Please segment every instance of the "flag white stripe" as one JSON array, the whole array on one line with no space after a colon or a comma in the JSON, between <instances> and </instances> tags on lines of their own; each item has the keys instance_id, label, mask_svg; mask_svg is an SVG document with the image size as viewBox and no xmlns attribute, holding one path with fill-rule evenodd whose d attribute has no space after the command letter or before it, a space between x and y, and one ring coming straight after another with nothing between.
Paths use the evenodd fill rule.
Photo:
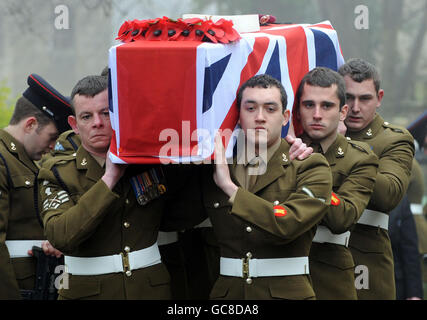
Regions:
<instances>
[{"instance_id":1,"label":"flag white stripe","mask_svg":"<svg viewBox=\"0 0 427 320\"><path fill-rule=\"evenodd\" d=\"M110 48L109 53L109 65L111 76L112 95L113 109L113 115L110 111L110 119L111 125L116 134L117 154L119 154L120 142L119 114L118 88L117 81L117 61L116 57L117 49L116 48L124 44L120 44Z\"/></svg>"}]
</instances>

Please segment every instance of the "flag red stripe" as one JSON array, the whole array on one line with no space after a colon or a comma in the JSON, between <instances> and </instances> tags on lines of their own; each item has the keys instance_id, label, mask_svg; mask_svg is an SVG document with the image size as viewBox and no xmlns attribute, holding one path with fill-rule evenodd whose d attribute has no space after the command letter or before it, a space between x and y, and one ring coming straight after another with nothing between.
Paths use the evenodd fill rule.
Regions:
<instances>
[{"instance_id":1,"label":"flag red stripe","mask_svg":"<svg viewBox=\"0 0 427 320\"><path fill-rule=\"evenodd\" d=\"M122 156L150 156L159 154L163 143L159 143L160 132L165 129L172 129L180 135L182 130L182 121L190 121L190 132L195 131L197 123L195 114L196 106L196 62L197 46L201 43L196 41L180 42L154 41L137 41L117 47L117 64L118 102L120 106L119 120L120 134L120 146L123 151ZM189 150L183 150L184 154L190 154ZM190 147L196 144L198 142L191 142ZM140 130L145 135L137 135Z\"/></svg>"}]
</instances>

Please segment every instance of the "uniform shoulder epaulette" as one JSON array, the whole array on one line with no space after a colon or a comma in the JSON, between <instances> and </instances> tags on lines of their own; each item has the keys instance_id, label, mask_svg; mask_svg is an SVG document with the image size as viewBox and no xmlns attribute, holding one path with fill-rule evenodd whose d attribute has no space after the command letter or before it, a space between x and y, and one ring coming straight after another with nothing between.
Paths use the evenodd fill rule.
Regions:
<instances>
[{"instance_id":1,"label":"uniform shoulder epaulette","mask_svg":"<svg viewBox=\"0 0 427 320\"><path fill-rule=\"evenodd\" d=\"M66 138L70 136L74 136L75 134L76 133L72 130L67 130L69 131L65 131L63 134L62 133L60 137Z\"/></svg>"},{"instance_id":2,"label":"uniform shoulder epaulette","mask_svg":"<svg viewBox=\"0 0 427 320\"><path fill-rule=\"evenodd\" d=\"M50 170L53 166L63 165L75 159L76 157L76 153L72 153L74 154L66 155L60 155L53 157L49 158L43 165L45 168Z\"/></svg>"},{"instance_id":3,"label":"uniform shoulder epaulette","mask_svg":"<svg viewBox=\"0 0 427 320\"><path fill-rule=\"evenodd\" d=\"M406 131L407 130L402 127L395 125L391 124L388 122L384 122L383 125L384 128L386 128L390 129L394 132L401 133L405 133Z\"/></svg>"},{"instance_id":4,"label":"uniform shoulder epaulette","mask_svg":"<svg viewBox=\"0 0 427 320\"><path fill-rule=\"evenodd\" d=\"M364 142L352 140L347 142L354 148L362 152L369 154L371 150L368 144Z\"/></svg>"}]
</instances>

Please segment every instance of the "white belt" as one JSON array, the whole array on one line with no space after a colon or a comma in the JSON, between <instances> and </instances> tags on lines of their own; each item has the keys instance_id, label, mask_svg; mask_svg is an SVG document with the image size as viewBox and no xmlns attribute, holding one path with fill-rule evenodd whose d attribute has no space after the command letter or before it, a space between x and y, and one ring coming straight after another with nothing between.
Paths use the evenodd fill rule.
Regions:
<instances>
[{"instance_id":1,"label":"white belt","mask_svg":"<svg viewBox=\"0 0 427 320\"><path fill-rule=\"evenodd\" d=\"M420 204L410 204L410 208L412 213L414 214L412 215L423 215L423 206Z\"/></svg>"},{"instance_id":2,"label":"white belt","mask_svg":"<svg viewBox=\"0 0 427 320\"><path fill-rule=\"evenodd\" d=\"M369 225L375 227L379 227L383 229L388 230L388 226L389 216L383 212L366 209L365 209L362 215L357 223L360 224Z\"/></svg>"},{"instance_id":3,"label":"white belt","mask_svg":"<svg viewBox=\"0 0 427 320\"><path fill-rule=\"evenodd\" d=\"M108 256L92 257L87 258L79 257L65 256L66 272L75 275L97 275L113 273L124 272L129 276L131 275L131 270L143 268L161 263L161 258L157 243L147 248L131 252L127 254L123 253Z\"/></svg>"},{"instance_id":4,"label":"white belt","mask_svg":"<svg viewBox=\"0 0 427 320\"><path fill-rule=\"evenodd\" d=\"M158 235L157 242L159 246L165 245L177 242L178 240L178 232L165 232L159 231Z\"/></svg>"},{"instance_id":5,"label":"white belt","mask_svg":"<svg viewBox=\"0 0 427 320\"><path fill-rule=\"evenodd\" d=\"M308 257L285 258L263 259L241 259L220 257L220 275L239 277L245 278L252 277L283 276L309 274L308 261Z\"/></svg>"},{"instance_id":6,"label":"white belt","mask_svg":"<svg viewBox=\"0 0 427 320\"><path fill-rule=\"evenodd\" d=\"M320 225L317 228L317 229L316 233L313 239L313 242L320 243L329 243L341 245L348 247L348 241L351 233L348 231L344 233L338 234L333 234L327 227Z\"/></svg>"},{"instance_id":7,"label":"white belt","mask_svg":"<svg viewBox=\"0 0 427 320\"><path fill-rule=\"evenodd\" d=\"M30 255L28 255L28 250L31 250L33 246L35 246L42 247L42 243L46 240L6 240L5 243L7 247L9 252L10 258L15 258L30 257Z\"/></svg>"},{"instance_id":8,"label":"white belt","mask_svg":"<svg viewBox=\"0 0 427 320\"><path fill-rule=\"evenodd\" d=\"M212 224L209 218L206 219L199 224L193 227L195 228L210 227L212 227Z\"/></svg>"}]
</instances>

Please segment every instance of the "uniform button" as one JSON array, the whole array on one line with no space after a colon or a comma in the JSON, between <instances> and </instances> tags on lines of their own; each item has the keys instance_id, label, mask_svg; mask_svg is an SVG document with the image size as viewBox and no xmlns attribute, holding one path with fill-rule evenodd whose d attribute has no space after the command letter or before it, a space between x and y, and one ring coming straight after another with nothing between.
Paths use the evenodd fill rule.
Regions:
<instances>
[{"instance_id":1,"label":"uniform button","mask_svg":"<svg viewBox=\"0 0 427 320\"><path fill-rule=\"evenodd\" d=\"M251 278L247 278L246 281L247 284L252 284L252 279Z\"/></svg>"},{"instance_id":2,"label":"uniform button","mask_svg":"<svg viewBox=\"0 0 427 320\"><path fill-rule=\"evenodd\" d=\"M275 202L274 200L274 205L279 205L279 201L277 199Z\"/></svg>"},{"instance_id":3,"label":"uniform button","mask_svg":"<svg viewBox=\"0 0 427 320\"><path fill-rule=\"evenodd\" d=\"M251 252L247 252L246 257L250 259L252 258L252 256Z\"/></svg>"},{"instance_id":4,"label":"uniform button","mask_svg":"<svg viewBox=\"0 0 427 320\"><path fill-rule=\"evenodd\" d=\"M130 252L130 247L129 246L125 246L124 251L128 253Z\"/></svg>"},{"instance_id":5,"label":"uniform button","mask_svg":"<svg viewBox=\"0 0 427 320\"><path fill-rule=\"evenodd\" d=\"M350 137L346 137L347 140L350 141L351 141L351 138Z\"/></svg>"},{"instance_id":6,"label":"uniform button","mask_svg":"<svg viewBox=\"0 0 427 320\"><path fill-rule=\"evenodd\" d=\"M129 204L130 200L129 202L129 199L126 199L125 202L127 204Z\"/></svg>"},{"instance_id":7,"label":"uniform button","mask_svg":"<svg viewBox=\"0 0 427 320\"><path fill-rule=\"evenodd\" d=\"M124 226L125 228L129 228L130 227L130 223L126 222L124 222Z\"/></svg>"},{"instance_id":8,"label":"uniform button","mask_svg":"<svg viewBox=\"0 0 427 320\"><path fill-rule=\"evenodd\" d=\"M217 202L214 203L214 208L218 208L219 207L219 203Z\"/></svg>"},{"instance_id":9,"label":"uniform button","mask_svg":"<svg viewBox=\"0 0 427 320\"><path fill-rule=\"evenodd\" d=\"M130 277L132 274L133 273L129 270L127 271L126 271L125 275L126 273L126 276Z\"/></svg>"},{"instance_id":10,"label":"uniform button","mask_svg":"<svg viewBox=\"0 0 427 320\"><path fill-rule=\"evenodd\" d=\"M26 182L25 180L25 183L28 187L31 183L31 182L27 180Z\"/></svg>"},{"instance_id":11,"label":"uniform button","mask_svg":"<svg viewBox=\"0 0 427 320\"><path fill-rule=\"evenodd\" d=\"M251 231L252 233L252 228L249 226L247 226L246 229L246 231L250 233Z\"/></svg>"}]
</instances>

